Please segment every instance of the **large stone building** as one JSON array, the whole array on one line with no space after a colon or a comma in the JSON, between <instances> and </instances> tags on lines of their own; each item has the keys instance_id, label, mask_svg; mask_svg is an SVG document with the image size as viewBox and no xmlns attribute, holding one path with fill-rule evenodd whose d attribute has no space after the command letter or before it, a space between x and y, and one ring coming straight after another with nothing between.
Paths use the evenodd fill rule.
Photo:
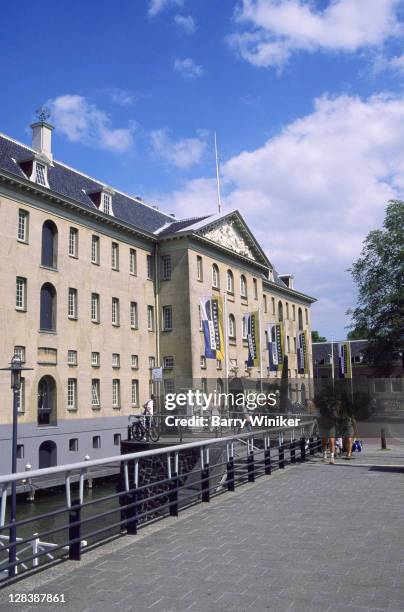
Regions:
<instances>
[{"instance_id":1,"label":"large stone building","mask_svg":"<svg viewBox=\"0 0 404 612\"><path fill-rule=\"evenodd\" d=\"M0 277L2 296L0 308L1 366L5 366L16 351L32 371L25 371L19 404L18 431L19 468L80 460L87 454L93 458L118 454L121 435L126 431L128 415L139 410L153 390L151 368L162 365L164 378L163 391L175 391L190 384L204 388L216 380L219 391L228 377L241 376L267 380L281 373L270 371L265 335L268 324L282 321L292 392L297 400L304 391L303 379L312 377L311 344L308 340L307 370L300 375L297 360L297 341L303 330L310 339L310 307L314 299L293 289L293 276L279 276L238 211L181 220L71 168L53 159L51 144L52 126L42 121L32 125L33 139L31 147L0 134ZM226 355L224 362L204 358L204 339L200 321L199 299L204 296L221 295L225 304ZM0 378L0 438L1 472L9 470L12 413L9 377L4 372ZM261 367L245 368L248 348L242 317L245 313L260 311L261 345Z\"/></svg>"}]
</instances>

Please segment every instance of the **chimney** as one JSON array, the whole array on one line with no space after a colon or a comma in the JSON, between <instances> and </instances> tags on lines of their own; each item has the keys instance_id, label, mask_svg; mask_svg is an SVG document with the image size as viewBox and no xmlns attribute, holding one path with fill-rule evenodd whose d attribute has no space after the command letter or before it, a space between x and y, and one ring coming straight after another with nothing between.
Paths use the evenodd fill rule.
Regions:
<instances>
[{"instance_id":1,"label":"chimney","mask_svg":"<svg viewBox=\"0 0 404 612\"><path fill-rule=\"evenodd\" d=\"M49 119L50 113L46 108L42 108L37 111L37 115L39 120L31 125L32 133L32 147L35 151L44 156L50 161L52 161L52 154L51 141L53 126L46 122Z\"/></svg>"}]
</instances>

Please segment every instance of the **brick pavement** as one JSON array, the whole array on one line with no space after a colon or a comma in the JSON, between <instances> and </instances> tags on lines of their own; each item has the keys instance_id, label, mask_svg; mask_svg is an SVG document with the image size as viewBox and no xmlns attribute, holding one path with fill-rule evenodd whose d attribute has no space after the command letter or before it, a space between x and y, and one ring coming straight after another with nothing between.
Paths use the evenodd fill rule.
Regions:
<instances>
[{"instance_id":1,"label":"brick pavement","mask_svg":"<svg viewBox=\"0 0 404 612\"><path fill-rule=\"evenodd\" d=\"M312 612L367 611L404 612L404 474L374 471L360 465L364 457L355 464L332 466L316 460L261 479L255 483L194 510L155 531L116 549L84 564L66 563L65 573L41 586L37 592L64 592L68 603L62 605L9 605L3 602L9 590L0 595L0 610L41 611L60 609L65 611L88 612L117 610L121 612L216 611L287 611ZM12 587L13 592L23 591L23 582Z\"/></svg>"}]
</instances>

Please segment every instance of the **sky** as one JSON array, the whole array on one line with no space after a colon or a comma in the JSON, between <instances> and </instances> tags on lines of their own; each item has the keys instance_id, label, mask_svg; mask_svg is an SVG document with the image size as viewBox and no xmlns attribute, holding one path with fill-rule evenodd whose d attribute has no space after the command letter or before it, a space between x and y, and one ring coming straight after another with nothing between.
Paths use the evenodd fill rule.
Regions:
<instances>
[{"instance_id":1,"label":"sky","mask_svg":"<svg viewBox=\"0 0 404 612\"><path fill-rule=\"evenodd\" d=\"M223 211L238 208L278 272L295 274L295 288L318 298L313 310L313 328L329 338L345 338L349 319L345 311L356 304L356 291L347 270L360 253L362 242L370 230L382 226L387 200L404 197L404 0L123 0L113 3L102 0L44 0L33 10L32 2L3 0L0 15L0 131L30 145L30 125L39 106L49 106L54 127L53 150L55 158L127 193L140 196L181 218L217 212L214 146L214 132L218 140Z\"/></svg>"}]
</instances>

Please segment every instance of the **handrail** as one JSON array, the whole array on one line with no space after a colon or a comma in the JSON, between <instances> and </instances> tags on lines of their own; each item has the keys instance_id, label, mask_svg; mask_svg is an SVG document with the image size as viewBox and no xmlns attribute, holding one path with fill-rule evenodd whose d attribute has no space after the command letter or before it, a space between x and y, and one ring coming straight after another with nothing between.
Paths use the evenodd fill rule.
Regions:
<instances>
[{"instance_id":1,"label":"handrail","mask_svg":"<svg viewBox=\"0 0 404 612\"><path fill-rule=\"evenodd\" d=\"M242 438L251 438L259 432L266 431L263 429L241 434L236 434L232 436L222 437L211 440L205 440L192 442L143 451L114 456L105 458L82 461L70 464L32 470L29 473L29 478L32 479L38 477L69 472L75 470L86 469L97 466L126 462L131 460L163 454L186 450L193 448L199 448L222 443L228 443L234 440ZM27 479L27 471L0 476L0 485ZM292 429L286 425L285 427L270 428L266 428L267 432L277 432ZM311 419L300 423L295 429L303 428L314 421Z\"/></svg>"}]
</instances>

